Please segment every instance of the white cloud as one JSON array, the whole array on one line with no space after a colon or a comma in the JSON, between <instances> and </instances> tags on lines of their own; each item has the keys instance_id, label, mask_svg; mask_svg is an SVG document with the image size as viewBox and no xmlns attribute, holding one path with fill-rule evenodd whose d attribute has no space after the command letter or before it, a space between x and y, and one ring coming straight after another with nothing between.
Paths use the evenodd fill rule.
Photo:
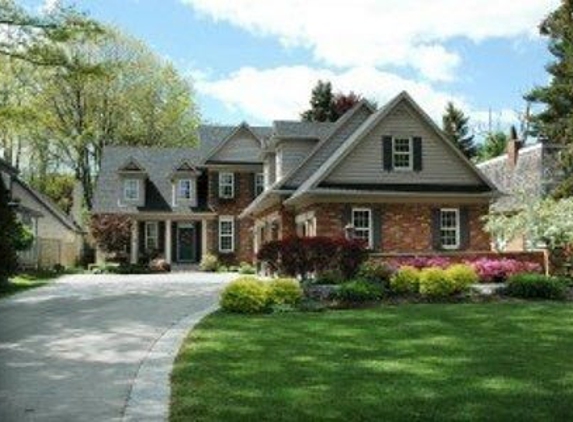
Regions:
<instances>
[{"instance_id":1,"label":"white cloud","mask_svg":"<svg viewBox=\"0 0 573 422\"><path fill-rule=\"evenodd\" d=\"M519 36L534 36L539 19L559 4L559 0L521 0L517 1L471 0L352 0L283 0L279 1L257 0L181 0L206 16L217 21L224 21L258 35L276 37L284 45L311 49L316 60L330 66L345 67L369 67L406 66L416 69L428 80L450 80L461 59L455 52L448 49L444 43L460 36L477 42L494 37L512 38Z\"/></svg>"},{"instance_id":2,"label":"white cloud","mask_svg":"<svg viewBox=\"0 0 573 422\"><path fill-rule=\"evenodd\" d=\"M425 110L438 120L448 100L454 99L459 106L468 107L462 97L435 90L430 84L406 79L393 73L378 70L371 67L357 67L337 72L329 69L321 69L302 66L285 66L268 69L258 69L251 67L244 67L222 78L212 79L200 72L195 72L195 87L199 93L215 98L233 111L239 110L257 121L270 121L274 119L298 119L300 112L307 108L311 90L319 79L328 80L332 83L335 90L345 92L353 91L377 102L382 105L403 90L407 90Z\"/></svg>"}]
</instances>

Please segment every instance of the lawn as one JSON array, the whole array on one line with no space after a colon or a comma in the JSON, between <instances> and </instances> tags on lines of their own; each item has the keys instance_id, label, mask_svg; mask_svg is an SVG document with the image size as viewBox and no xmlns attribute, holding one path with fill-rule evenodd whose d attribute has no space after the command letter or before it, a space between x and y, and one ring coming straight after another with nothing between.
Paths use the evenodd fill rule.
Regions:
<instances>
[{"instance_id":1,"label":"lawn","mask_svg":"<svg viewBox=\"0 0 573 422\"><path fill-rule=\"evenodd\" d=\"M7 296L26 290L46 285L49 281L59 276L59 274L51 271L46 271L42 272L36 272L22 273L11 278L7 284L0 284L0 298Z\"/></svg>"},{"instance_id":2,"label":"lawn","mask_svg":"<svg viewBox=\"0 0 573 422\"><path fill-rule=\"evenodd\" d=\"M176 361L172 377L171 421L315 421L326 420L349 421L562 421L573 420L573 306L563 303L532 302L526 303L450 304L417 304L323 313L289 313L258 316L240 316L219 312L206 318L187 338Z\"/></svg>"}]
</instances>

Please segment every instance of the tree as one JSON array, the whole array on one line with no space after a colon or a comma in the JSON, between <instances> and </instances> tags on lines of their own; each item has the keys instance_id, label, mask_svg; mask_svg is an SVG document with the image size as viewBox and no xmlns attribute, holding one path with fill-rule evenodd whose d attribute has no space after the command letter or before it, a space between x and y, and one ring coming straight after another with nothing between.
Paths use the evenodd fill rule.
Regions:
<instances>
[{"instance_id":1,"label":"tree","mask_svg":"<svg viewBox=\"0 0 573 422\"><path fill-rule=\"evenodd\" d=\"M92 216L91 223L91 232L98 246L105 252L121 257L126 253L130 244L131 234L131 226L132 222L130 218L124 215L110 214L101 214Z\"/></svg>"},{"instance_id":2,"label":"tree","mask_svg":"<svg viewBox=\"0 0 573 422\"><path fill-rule=\"evenodd\" d=\"M525 99L535 104L542 105L543 109L538 113L532 115L531 128L534 134L549 141L563 145L562 160L561 167L564 173L564 178L561 186L557 188L558 196L571 196L573 192L573 169L571 165L573 161L573 0L562 0L561 5L546 17L541 23L539 27L540 34L549 40L548 49L554 60L545 67L551 77L549 84L543 87L537 87L525 95Z\"/></svg>"},{"instance_id":3,"label":"tree","mask_svg":"<svg viewBox=\"0 0 573 422\"><path fill-rule=\"evenodd\" d=\"M312 90L310 102L310 109L303 112L301 115L302 121L319 121L317 122L335 121L337 117L334 111L334 95L332 91L332 86L330 82L319 80L317 84Z\"/></svg>"},{"instance_id":4,"label":"tree","mask_svg":"<svg viewBox=\"0 0 573 422\"><path fill-rule=\"evenodd\" d=\"M336 120L344 114L362 100L361 96L356 94L351 90L348 94L340 93L335 94L333 101L333 112L336 117Z\"/></svg>"},{"instance_id":5,"label":"tree","mask_svg":"<svg viewBox=\"0 0 573 422\"><path fill-rule=\"evenodd\" d=\"M480 147L478 153L478 161L485 161L498 156L502 155L506 152L508 140L508 136L503 132L499 131L490 133L485 137L484 142Z\"/></svg>"},{"instance_id":6,"label":"tree","mask_svg":"<svg viewBox=\"0 0 573 422\"><path fill-rule=\"evenodd\" d=\"M8 277L12 275L17 269L16 241L18 236L19 228L15 213L10 207L9 202L9 193L4 183L3 178L0 177L0 284L4 284L8 282Z\"/></svg>"},{"instance_id":7,"label":"tree","mask_svg":"<svg viewBox=\"0 0 573 422\"><path fill-rule=\"evenodd\" d=\"M452 102L448 102L445 112L442 118L443 125L443 129L447 137L470 159L474 157L477 153L477 149L474 143L474 135L469 135L469 126L468 128L469 117L465 116L462 110L456 108Z\"/></svg>"}]
</instances>

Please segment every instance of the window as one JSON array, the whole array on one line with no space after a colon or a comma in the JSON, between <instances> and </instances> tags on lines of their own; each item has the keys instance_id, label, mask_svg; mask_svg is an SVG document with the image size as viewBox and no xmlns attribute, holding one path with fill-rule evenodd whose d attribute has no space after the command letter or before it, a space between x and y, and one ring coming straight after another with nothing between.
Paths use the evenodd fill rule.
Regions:
<instances>
[{"instance_id":1,"label":"window","mask_svg":"<svg viewBox=\"0 0 573 422\"><path fill-rule=\"evenodd\" d=\"M146 250L153 250L158 249L158 222L145 222L145 246Z\"/></svg>"},{"instance_id":2,"label":"window","mask_svg":"<svg viewBox=\"0 0 573 422\"><path fill-rule=\"evenodd\" d=\"M219 222L219 252L225 253L229 253L234 252L234 217L220 217Z\"/></svg>"},{"instance_id":3,"label":"window","mask_svg":"<svg viewBox=\"0 0 573 422\"><path fill-rule=\"evenodd\" d=\"M184 200L188 200L192 199L192 180L188 179L181 179L183 180L178 180L177 187L177 198L180 199Z\"/></svg>"},{"instance_id":4,"label":"window","mask_svg":"<svg viewBox=\"0 0 573 422\"><path fill-rule=\"evenodd\" d=\"M457 249L460 245L460 228L459 209L440 209L440 244L443 249Z\"/></svg>"},{"instance_id":5,"label":"window","mask_svg":"<svg viewBox=\"0 0 573 422\"><path fill-rule=\"evenodd\" d=\"M366 208L354 208L352 211L352 224L354 231L354 238L364 240L367 244L369 248L372 248L372 219L371 210Z\"/></svg>"},{"instance_id":6,"label":"window","mask_svg":"<svg viewBox=\"0 0 573 422\"><path fill-rule=\"evenodd\" d=\"M137 201L139 198L139 180L137 179L125 179L124 182L124 199L126 200L133 201Z\"/></svg>"},{"instance_id":7,"label":"window","mask_svg":"<svg viewBox=\"0 0 573 422\"><path fill-rule=\"evenodd\" d=\"M316 218L314 212L308 212L303 214L297 215L295 219L296 224L297 234L302 237L316 237Z\"/></svg>"},{"instance_id":8,"label":"window","mask_svg":"<svg viewBox=\"0 0 573 422\"><path fill-rule=\"evenodd\" d=\"M234 173L219 173L219 197L229 199L234 197Z\"/></svg>"},{"instance_id":9,"label":"window","mask_svg":"<svg viewBox=\"0 0 573 422\"><path fill-rule=\"evenodd\" d=\"M393 166L395 170L412 170L412 162L413 164L412 155L413 150L412 145L412 140L409 138L395 138L393 141Z\"/></svg>"},{"instance_id":10,"label":"window","mask_svg":"<svg viewBox=\"0 0 573 422\"><path fill-rule=\"evenodd\" d=\"M264 191L265 187L265 180L264 173L258 173L256 174L255 175L255 187L254 185L255 192L255 196L258 196Z\"/></svg>"}]
</instances>

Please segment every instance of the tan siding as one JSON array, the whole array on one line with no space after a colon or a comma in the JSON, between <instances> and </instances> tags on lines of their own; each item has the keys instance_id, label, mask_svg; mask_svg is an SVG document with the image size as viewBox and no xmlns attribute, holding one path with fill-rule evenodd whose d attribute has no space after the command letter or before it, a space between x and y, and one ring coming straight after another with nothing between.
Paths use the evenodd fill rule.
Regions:
<instances>
[{"instance_id":1,"label":"tan siding","mask_svg":"<svg viewBox=\"0 0 573 422\"><path fill-rule=\"evenodd\" d=\"M280 174L284 177L286 175L301 163L309 154L315 146L316 142L311 140L291 140L280 143L277 152L282 155L281 164L282 162L282 169L277 169Z\"/></svg>"},{"instance_id":2,"label":"tan siding","mask_svg":"<svg viewBox=\"0 0 573 422\"><path fill-rule=\"evenodd\" d=\"M232 138L210 159L214 161L251 162L256 162L260 161L259 155L261 151L260 143L248 130L240 129Z\"/></svg>"},{"instance_id":3,"label":"tan siding","mask_svg":"<svg viewBox=\"0 0 573 422\"><path fill-rule=\"evenodd\" d=\"M480 180L442 140L431 129L409 106L403 104L388 116L358 144L329 175L325 181L335 183L422 183L479 184ZM382 167L382 138L385 135L404 137L422 136L423 154L423 170L419 172L409 172L399 171L385 172Z\"/></svg>"}]
</instances>

